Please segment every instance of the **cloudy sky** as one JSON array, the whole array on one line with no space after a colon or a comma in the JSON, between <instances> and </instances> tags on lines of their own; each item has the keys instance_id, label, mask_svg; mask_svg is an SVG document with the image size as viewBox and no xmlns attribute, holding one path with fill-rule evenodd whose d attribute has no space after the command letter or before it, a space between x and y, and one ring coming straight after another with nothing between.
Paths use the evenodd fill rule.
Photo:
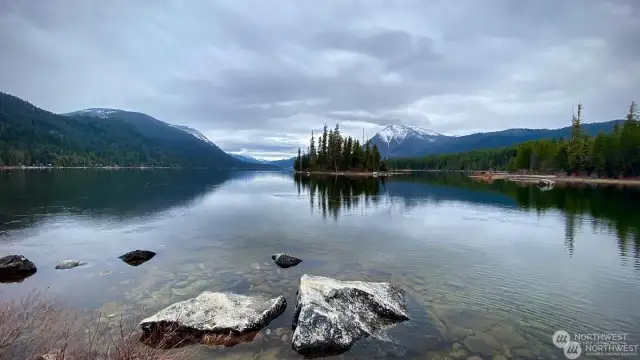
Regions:
<instances>
[{"instance_id":1,"label":"cloudy sky","mask_svg":"<svg viewBox=\"0 0 640 360\"><path fill-rule=\"evenodd\" d=\"M280 158L293 154L299 145L306 147L309 131L340 122L343 132L360 137L363 127L369 136L391 123L412 124L450 135L517 127L561 127L569 124L573 103L584 102L586 121L602 121L622 117L632 99L640 101L640 0L403 0L385 1L173 0L0 0L0 90L21 97L53 112L67 112L90 107L111 107L143 112L168 122L197 128L228 152L247 152L257 157Z\"/></svg>"}]
</instances>

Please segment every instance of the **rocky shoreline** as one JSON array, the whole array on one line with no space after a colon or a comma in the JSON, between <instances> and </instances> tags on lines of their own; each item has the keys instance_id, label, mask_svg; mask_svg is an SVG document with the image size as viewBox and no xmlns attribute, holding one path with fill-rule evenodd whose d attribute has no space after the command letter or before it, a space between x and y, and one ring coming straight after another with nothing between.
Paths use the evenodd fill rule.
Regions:
<instances>
[{"instance_id":1,"label":"rocky shoreline","mask_svg":"<svg viewBox=\"0 0 640 360\"><path fill-rule=\"evenodd\" d=\"M340 274L339 279L360 279L364 281L347 281L309 275L305 266L281 268L273 261L256 262L239 272L217 270L202 264L185 264L184 276L167 273L172 279L161 291L141 288L139 294L129 299L138 306L158 308L158 304L165 304L157 313L139 323L142 330L163 316L165 320L172 313L164 310L173 308L173 315L180 313L175 308L190 309L176 304L208 304L208 317L216 318L211 309L223 309L230 304L234 304L232 313L235 320L247 320L253 318L239 315L249 313L255 320L266 311L266 316L254 322L257 326L211 328L204 331L192 331L193 326L184 327L178 334L183 343L198 343L216 347L238 346L232 353L218 352L215 358L268 358L273 359L298 358L298 352L320 356L346 351L358 358L386 358L392 355L420 359L493 360L514 359L547 359L560 358L551 346L544 326L538 323L512 323L507 319L491 312L462 306L451 306L448 298L437 291L429 291L429 285L434 281L421 276L404 274L401 282L395 275L353 265L338 266L331 274ZM108 319L127 310L114 307L102 309ZM330 321L314 316L328 310L341 314ZM419 291L426 302L407 306L415 291ZM341 330L341 337L332 336L331 328ZM411 327L425 322L425 315L428 320L427 328ZM456 292L461 285L446 284ZM390 280L383 284L372 279L382 278ZM140 338L152 344L159 339ZM201 278L204 273L210 274L210 279ZM287 300L291 300L294 306L288 307ZM166 331L177 330L167 326ZM158 267L151 265L150 272ZM309 339L321 339L320 343ZM203 324L216 322L207 320ZM436 336L424 336L428 333Z\"/></svg>"}]
</instances>

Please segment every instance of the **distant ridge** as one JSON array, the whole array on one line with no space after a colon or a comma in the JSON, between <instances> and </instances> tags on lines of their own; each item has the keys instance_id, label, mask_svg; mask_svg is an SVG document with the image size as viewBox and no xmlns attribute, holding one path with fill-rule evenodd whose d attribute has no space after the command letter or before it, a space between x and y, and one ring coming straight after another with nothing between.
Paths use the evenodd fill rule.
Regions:
<instances>
[{"instance_id":1,"label":"distant ridge","mask_svg":"<svg viewBox=\"0 0 640 360\"><path fill-rule=\"evenodd\" d=\"M501 147L515 145L529 140L559 138L566 138L570 136L571 130L570 126L557 129L538 129L516 128L491 132L483 132L460 136L451 136L443 135L433 131L406 125L390 125L373 136L370 142L377 145L382 156L387 158L410 157L425 155L434 155ZM603 122L582 124L583 130L590 135L595 135L600 131L611 132L616 123L620 123L624 120L614 120Z\"/></svg>"},{"instance_id":2,"label":"distant ridge","mask_svg":"<svg viewBox=\"0 0 640 360\"><path fill-rule=\"evenodd\" d=\"M250 155L239 153L241 154L228 153L228 154L237 159L245 162L252 163L265 164L269 163L269 161L261 159L256 158Z\"/></svg>"},{"instance_id":3,"label":"distant ridge","mask_svg":"<svg viewBox=\"0 0 640 360\"><path fill-rule=\"evenodd\" d=\"M106 108L96 108L81 110L65 114L56 114L39 108L17 97L4 93L0 93L0 165L39 165L78 166L114 165L123 166L152 166L255 169L271 169L276 167L266 164L250 164L231 157L195 129L169 124L142 113Z\"/></svg>"}]
</instances>

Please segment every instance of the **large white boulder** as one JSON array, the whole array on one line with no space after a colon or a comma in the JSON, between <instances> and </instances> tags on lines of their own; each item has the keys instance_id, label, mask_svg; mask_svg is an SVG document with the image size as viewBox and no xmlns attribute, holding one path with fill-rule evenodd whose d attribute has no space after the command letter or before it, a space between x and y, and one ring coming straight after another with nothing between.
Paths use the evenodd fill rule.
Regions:
<instances>
[{"instance_id":1,"label":"large white boulder","mask_svg":"<svg viewBox=\"0 0 640 360\"><path fill-rule=\"evenodd\" d=\"M293 325L295 329L292 340L293 349L305 355L337 354L346 351L359 339L373 334L378 330L409 319L404 296L404 290L389 283L379 282L341 281L329 278L309 275L304 274L301 279L294 316Z\"/></svg>"},{"instance_id":2,"label":"large white boulder","mask_svg":"<svg viewBox=\"0 0 640 360\"><path fill-rule=\"evenodd\" d=\"M146 336L155 338L152 343L162 341L168 344L201 342L204 337L214 335L239 335L260 330L284 312L286 305L286 300L282 295L274 298L258 295L251 296L227 293L205 291L198 296L187 300L175 303L152 316L141 321L140 326ZM159 338L158 334L170 335L173 339Z\"/></svg>"}]
</instances>

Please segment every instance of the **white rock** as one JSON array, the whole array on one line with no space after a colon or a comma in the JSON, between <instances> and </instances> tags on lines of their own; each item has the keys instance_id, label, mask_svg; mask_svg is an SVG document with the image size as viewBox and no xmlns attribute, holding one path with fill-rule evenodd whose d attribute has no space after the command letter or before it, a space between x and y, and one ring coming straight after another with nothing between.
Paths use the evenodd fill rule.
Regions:
<instances>
[{"instance_id":1,"label":"white rock","mask_svg":"<svg viewBox=\"0 0 640 360\"><path fill-rule=\"evenodd\" d=\"M195 298L175 303L152 316L141 321L140 325L144 332L153 330L155 325L170 326L175 326L197 331L219 333L257 331L264 327L272 320L282 314L286 307L286 301L284 297L269 298L262 296L249 296L227 293L205 291Z\"/></svg>"},{"instance_id":2,"label":"white rock","mask_svg":"<svg viewBox=\"0 0 640 360\"><path fill-rule=\"evenodd\" d=\"M381 282L341 281L329 278L309 275L304 274L301 279L294 316L293 325L295 329L292 340L293 349L303 354L313 355L334 354L346 351L360 338L374 334L378 330L409 318L405 303L403 290L391 284Z\"/></svg>"},{"instance_id":3,"label":"white rock","mask_svg":"<svg viewBox=\"0 0 640 360\"><path fill-rule=\"evenodd\" d=\"M74 268L80 266L86 265L87 263L82 261L72 260L63 260L65 261L60 261L55 267L55 269L69 269Z\"/></svg>"}]
</instances>

